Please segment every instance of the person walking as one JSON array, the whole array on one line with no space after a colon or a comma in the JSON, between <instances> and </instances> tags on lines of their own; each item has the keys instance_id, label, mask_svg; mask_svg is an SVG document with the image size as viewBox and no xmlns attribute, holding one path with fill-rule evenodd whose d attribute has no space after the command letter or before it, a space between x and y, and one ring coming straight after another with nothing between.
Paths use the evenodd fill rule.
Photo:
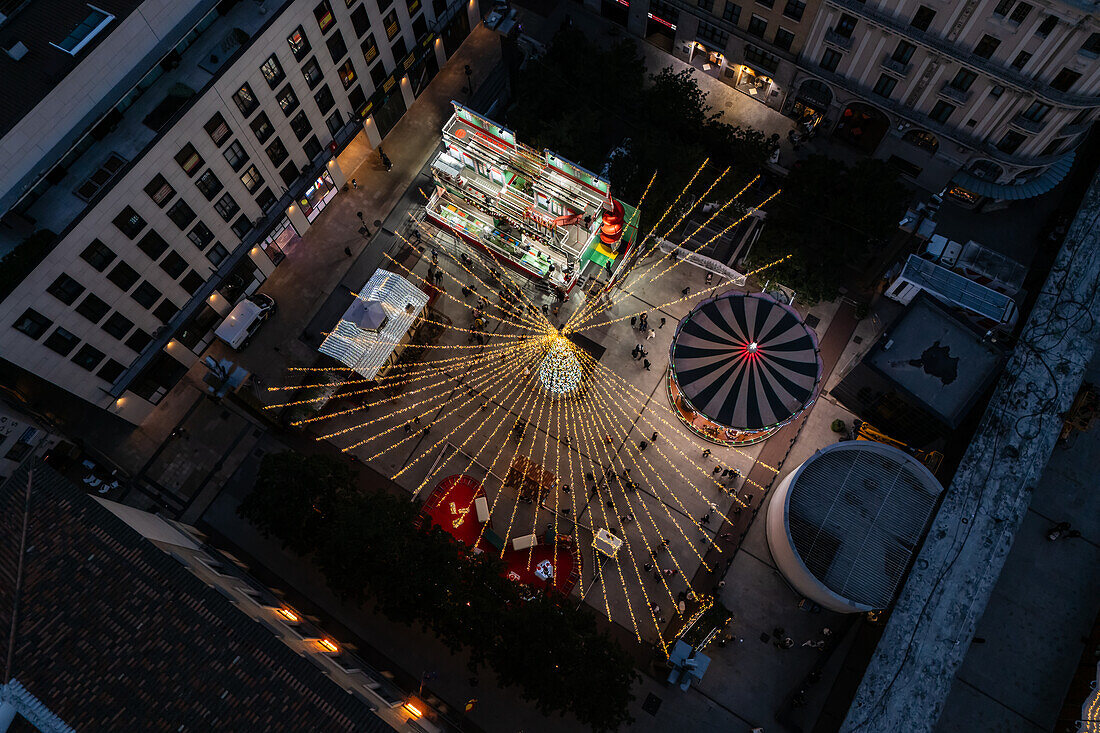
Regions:
<instances>
[{"instance_id":1,"label":"person walking","mask_svg":"<svg viewBox=\"0 0 1100 733\"><path fill-rule=\"evenodd\" d=\"M654 431L651 437L651 442L656 443L656 442L658 438L658 432Z\"/></svg>"},{"instance_id":2,"label":"person walking","mask_svg":"<svg viewBox=\"0 0 1100 733\"><path fill-rule=\"evenodd\" d=\"M666 322L666 318L662 317L660 320L658 328L663 328Z\"/></svg>"},{"instance_id":3,"label":"person walking","mask_svg":"<svg viewBox=\"0 0 1100 733\"><path fill-rule=\"evenodd\" d=\"M642 440L639 444L639 450L641 451L645 451L648 445L647 441L646 440Z\"/></svg>"},{"instance_id":4,"label":"person walking","mask_svg":"<svg viewBox=\"0 0 1100 733\"><path fill-rule=\"evenodd\" d=\"M635 316L631 316L630 323L632 328L636 326L637 321L637 317Z\"/></svg>"},{"instance_id":5,"label":"person walking","mask_svg":"<svg viewBox=\"0 0 1100 733\"><path fill-rule=\"evenodd\" d=\"M643 362L644 369L647 371L651 371L651 363L648 359L644 359Z\"/></svg>"},{"instance_id":6,"label":"person walking","mask_svg":"<svg viewBox=\"0 0 1100 733\"><path fill-rule=\"evenodd\" d=\"M641 349L641 345L639 344L632 349L631 354L633 360L637 360L640 356Z\"/></svg>"},{"instance_id":7,"label":"person walking","mask_svg":"<svg viewBox=\"0 0 1100 733\"><path fill-rule=\"evenodd\" d=\"M648 331L647 336L647 340L655 338L655 330L651 328Z\"/></svg>"},{"instance_id":8,"label":"person walking","mask_svg":"<svg viewBox=\"0 0 1100 733\"><path fill-rule=\"evenodd\" d=\"M354 177L351 181L352 188L353 190L357 190L358 186L357 180Z\"/></svg>"},{"instance_id":9,"label":"person walking","mask_svg":"<svg viewBox=\"0 0 1100 733\"><path fill-rule=\"evenodd\" d=\"M703 451L703 457L706 458L710 456L712 452L711 449L707 448Z\"/></svg>"},{"instance_id":10,"label":"person walking","mask_svg":"<svg viewBox=\"0 0 1100 733\"><path fill-rule=\"evenodd\" d=\"M353 253L352 252L350 248L346 246L344 249L344 252L346 256L351 257Z\"/></svg>"},{"instance_id":11,"label":"person walking","mask_svg":"<svg viewBox=\"0 0 1100 733\"><path fill-rule=\"evenodd\" d=\"M686 296L689 294L690 290L690 286L684 288L681 292L682 296Z\"/></svg>"}]
</instances>

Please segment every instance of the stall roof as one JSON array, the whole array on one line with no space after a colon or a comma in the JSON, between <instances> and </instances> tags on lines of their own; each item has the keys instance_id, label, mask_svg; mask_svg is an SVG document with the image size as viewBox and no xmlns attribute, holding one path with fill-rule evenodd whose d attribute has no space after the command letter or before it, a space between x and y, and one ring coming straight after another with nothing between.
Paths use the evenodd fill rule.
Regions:
<instances>
[{"instance_id":1,"label":"stall roof","mask_svg":"<svg viewBox=\"0 0 1100 733\"><path fill-rule=\"evenodd\" d=\"M320 352L332 357L367 379L375 378L429 300L426 294L400 275L381 269L374 273L319 348Z\"/></svg>"}]
</instances>

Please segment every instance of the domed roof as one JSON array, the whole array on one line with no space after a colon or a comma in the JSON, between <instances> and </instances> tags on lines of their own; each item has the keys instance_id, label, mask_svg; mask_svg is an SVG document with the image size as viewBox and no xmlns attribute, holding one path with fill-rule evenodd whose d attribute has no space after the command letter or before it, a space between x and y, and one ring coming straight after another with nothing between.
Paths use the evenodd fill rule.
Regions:
<instances>
[{"instance_id":1,"label":"domed roof","mask_svg":"<svg viewBox=\"0 0 1100 733\"><path fill-rule=\"evenodd\" d=\"M740 430L757 430L781 425L800 412L814 399L821 381L822 367L816 336L794 309L762 293L731 292L699 304L679 325L672 347L670 359L674 376L681 392L692 408L716 423Z\"/></svg>"}]
</instances>

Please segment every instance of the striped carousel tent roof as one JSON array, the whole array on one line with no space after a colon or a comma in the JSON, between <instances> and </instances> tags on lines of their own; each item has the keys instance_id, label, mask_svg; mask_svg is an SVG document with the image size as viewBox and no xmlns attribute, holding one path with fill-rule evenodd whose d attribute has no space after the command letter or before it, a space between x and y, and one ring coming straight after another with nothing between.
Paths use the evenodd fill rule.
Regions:
<instances>
[{"instance_id":1,"label":"striped carousel tent roof","mask_svg":"<svg viewBox=\"0 0 1100 733\"><path fill-rule=\"evenodd\" d=\"M764 294L732 292L699 304L679 325L672 347L671 362L674 375L682 394L694 409L715 422L738 430L757 430L782 424L805 408L817 391L823 373L816 336L795 310Z\"/></svg>"}]
</instances>

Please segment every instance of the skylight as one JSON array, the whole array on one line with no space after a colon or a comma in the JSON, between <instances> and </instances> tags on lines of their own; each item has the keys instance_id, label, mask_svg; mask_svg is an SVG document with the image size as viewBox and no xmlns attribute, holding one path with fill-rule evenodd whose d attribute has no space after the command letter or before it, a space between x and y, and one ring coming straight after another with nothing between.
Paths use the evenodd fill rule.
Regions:
<instances>
[{"instance_id":1,"label":"skylight","mask_svg":"<svg viewBox=\"0 0 1100 733\"><path fill-rule=\"evenodd\" d=\"M68 34L66 38L59 43L50 43L54 47L74 56L114 19L114 16L89 4L90 14Z\"/></svg>"}]
</instances>

